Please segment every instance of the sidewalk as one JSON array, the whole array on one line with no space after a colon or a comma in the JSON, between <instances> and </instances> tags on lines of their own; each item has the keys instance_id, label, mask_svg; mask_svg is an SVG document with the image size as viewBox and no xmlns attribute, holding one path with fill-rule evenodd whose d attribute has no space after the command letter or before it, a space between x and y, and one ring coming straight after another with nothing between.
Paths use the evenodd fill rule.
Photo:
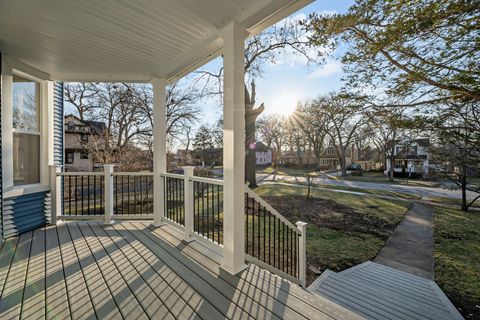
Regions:
<instances>
[{"instance_id":1,"label":"sidewalk","mask_svg":"<svg viewBox=\"0 0 480 320\"><path fill-rule=\"evenodd\" d=\"M429 206L414 202L406 214L403 221L399 224L397 228L387 241L385 245L377 256L374 262L406 272L432 280L434 279L434 237L433 218L434 210Z\"/></svg>"}]
</instances>

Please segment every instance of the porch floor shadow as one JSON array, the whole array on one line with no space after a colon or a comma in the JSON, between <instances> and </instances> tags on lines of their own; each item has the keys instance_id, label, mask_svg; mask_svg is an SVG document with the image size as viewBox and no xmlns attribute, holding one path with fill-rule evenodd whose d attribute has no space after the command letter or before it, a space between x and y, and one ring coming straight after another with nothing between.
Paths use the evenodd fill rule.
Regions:
<instances>
[{"instance_id":1,"label":"porch floor shadow","mask_svg":"<svg viewBox=\"0 0 480 320\"><path fill-rule=\"evenodd\" d=\"M252 264L243 272L234 276L223 271L220 266L221 258L219 254L196 241L185 243L181 231L170 225L154 228L147 222L124 222L112 225L90 222L67 222L34 230L6 240L1 244L0 259L0 319L9 319L188 319L359 319L359 316L339 305L304 289Z\"/></svg>"}]
</instances>

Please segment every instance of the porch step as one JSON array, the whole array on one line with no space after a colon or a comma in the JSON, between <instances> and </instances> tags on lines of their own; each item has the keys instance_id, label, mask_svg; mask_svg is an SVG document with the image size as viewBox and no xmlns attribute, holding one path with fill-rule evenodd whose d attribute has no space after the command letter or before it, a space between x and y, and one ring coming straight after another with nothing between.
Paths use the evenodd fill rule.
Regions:
<instances>
[{"instance_id":1,"label":"porch step","mask_svg":"<svg viewBox=\"0 0 480 320\"><path fill-rule=\"evenodd\" d=\"M463 318L446 296L434 281L423 278L369 261L338 273L327 270L307 289L334 302L368 319L442 319L446 320Z\"/></svg>"}]
</instances>

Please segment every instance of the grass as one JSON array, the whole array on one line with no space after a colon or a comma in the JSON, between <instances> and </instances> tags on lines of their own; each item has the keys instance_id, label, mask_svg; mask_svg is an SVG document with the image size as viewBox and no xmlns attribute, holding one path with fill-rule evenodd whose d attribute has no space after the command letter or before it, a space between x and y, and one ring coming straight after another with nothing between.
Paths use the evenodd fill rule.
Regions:
<instances>
[{"instance_id":1,"label":"grass","mask_svg":"<svg viewBox=\"0 0 480 320\"><path fill-rule=\"evenodd\" d=\"M480 313L480 214L473 212L465 212L451 208L437 207L435 213L435 280L444 291L453 303L458 307L465 318L470 319L480 319Z\"/></svg>"},{"instance_id":2,"label":"grass","mask_svg":"<svg viewBox=\"0 0 480 320\"><path fill-rule=\"evenodd\" d=\"M351 176L341 177L341 180L350 181L366 182L379 183L391 184L406 185L428 187L434 187L438 186L438 183L434 181L414 179L401 178L395 177L394 181L390 181L389 178L384 175L383 172L364 172L362 176ZM336 175L335 177L331 176L336 180Z\"/></svg>"},{"instance_id":3,"label":"grass","mask_svg":"<svg viewBox=\"0 0 480 320\"><path fill-rule=\"evenodd\" d=\"M355 187L335 185L325 185L322 184L314 186L318 187L337 190L341 190L366 193L373 195L386 196L399 198L404 199L411 199L416 200L421 199L421 196L414 194L407 193L403 193L392 191L380 189L367 189Z\"/></svg>"},{"instance_id":4,"label":"grass","mask_svg":"<svg viewBox=\"0 0 480 320\"><path fill-rule=\"evenodd\" d=\"M336 220L340 222L337 226L331 223L326 226L313 218L308 221L307 230L307 265L322 271L326 269L337 271L343 270L368 260L374 259L388 238L387 234L374 232L370 229L364 231L360 228L355 228L347 223L341 223L344 218L342 211L332 210L326 210L327 216L321 218L328 222ZM365 219L365 223L376 221L387 225L391 233L402 219L411 204L401 200L389 200L371 196L364 196L349 194L340 194L333 191L314 189L312 195L313 199L320 199L335 203L341 207L353 209L354 215L358 215ZM277 184L261 185L255 190L259 195L271 200L269 197L277 197L283 200L293 196L298 199L305 196L305 187L301 186ZM293 222L289 214L303 208L302 207L279 212ZM310 268L307 272L307 282L311 283L317 276Z\"/></svg>"},{"instance_id":5,"label":"grass","mask_svg":"<svg viewBox=\"0 0 480 320\"><path fill-rule=\"evenodd\" d=\"M354 209L359 213L375 215L389 223L397 224L401 221L406 210L408 210L410 203L402 200L397 200L383 199L371 196L367 196L350 194L340 194L333 191L314 189L312 191L312 197L331 200L343 205L348 206ZM305 196L306 192L306 188L304 186L276 184L270 184L266 185L262 185L254 190L261 196L279 196L279 197L287 195L300 196Z\"/></svg>"},{"instance_id":6,"label":"grass","mask_svg":"<svg viewBox=\"0 0 480 320\"><path fill-rule=\"evenodd\" d=\"M257 170L257 173L266 174L272 174L274 173L278 175L296 176L297 177L301 176L303 177L305 173L310 172L312 171L303 169L295 168L279 167L277 168L269 167L266 168L259 170Z\"/></svg>"},{"instance_id":7,"label":"grass","mask_svg":"<svg viewBox=\"0 0 480 320\"><path fill-rule=\"evenodd\" d=\"M407 185L429 187L436 187L439 183L432 181L401 178L397 178L396 177L394 181L390 181L382 172L364 172L362 176L350 176L340 177L341 180L350 181L366 182L377 183L392 184ZM296 168L292 168L280 167L278 168L268 167L257 171L257 173L264 174L271 174L275 173L278 175L282 175L294 177L303 177L306 172L311 172L311 170L307 170ZM336 173L329 173L329 178L336 180L337 178Z\"/></svg>"},{"instance_id":8,"label":"grass","mask_svg":"<svg viewBox=\"0 0 480 320\"><path fill-rule=\"evenodd\" d=\"M457 206L460 208L461 204L461 199L455 198L435 197L429 197L428 199L424 199L426 200L437 203L442 204L456 205ZM477 199L471 206L471 207L480 208L480 199ZM468 203L472 200L470 200L466 202Z\"/></svg>"}]
</instances>

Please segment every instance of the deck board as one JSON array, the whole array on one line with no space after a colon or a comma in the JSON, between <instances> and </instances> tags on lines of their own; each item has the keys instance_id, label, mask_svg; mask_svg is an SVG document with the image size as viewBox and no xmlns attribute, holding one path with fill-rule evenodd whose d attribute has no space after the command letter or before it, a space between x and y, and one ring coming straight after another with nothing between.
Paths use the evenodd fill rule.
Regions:
<instances>
[{"instance_id":1,"label":"deck board","mask_svg":"<svg viewBox=\"0 0 480 320\"><path fill-rule=\"evenodd\" d=\"M45 314L45 265L44 253L45 251L45 239L44 228L34 230L29 258L23 301L21 317L23 319L45 319Z\"/></svg>"},{"instance_id":2,"label":"deck board","mask_svg":"<svg viewBox=\"0 0 480 320\"><path fill-rule=\"evenodd\" d=\"M230 275L220 268L221 256L199 242L184 243L182 234L173 226L154 228L144 222L120 223L108 226L95 222L68 222L35 230L3 242L0 247L0 318L17 319L195 319L355 319L361 318L347 309L315 295L258 267L250 265L248 269L238 275Z\"/></svg>"},{"instance_id":3,"label":"deck board","mask_svg":"<svg viewBox=\"0 0 480 320\"><path fill-rule=\"evenodd\" d=\"M199 263L213 274L219 273L222 278L233 286L240 288L245 292L251 292L251 295L264 306L270 307L273 313L277 312L277 316L283 316L287 314L293 317L312 319L331 319L331 317L324 313L324 309L328 309L334 305L331 302L319 301L321 299L314 299L314 306L307 304L313 296L303 289L298 290L306 293L301 298L291 292L279 289L274 283L280 278L271 274L260 276L255 272L255 268L252 264L249 269L237 276L233 276L227 273L220 271L219 264L220 261L215 261L209 258L216 255L206 253L208 249L195 243L188 245L182 244L181 238L181 234L171 229L162 230L161 237L173 246L177 248L182 248L182 253ZM294 288L287 281L283 281L283 287ZM336 317L340 319L342 315L348 318L344 313L339 312ZM151 229L155 234L159 233L161 229L156 230Z\"/></svg>"},{"instance_id":4,"label":"deck board","mask_svg":"<svg viewBox=\"0 0 480 320\"><path fill-rule=\"evenodd\" d=\"M118 319L121 315L120 311L115 302L115 300L111 299L112 294L103 277L96 262L91 253L82 234L79 230L77 225L68 223L67 228L72 238L72 244L84 276L86 285L90 295L95 311L96 316L100 319Z\"/></svg>"},{"instance_id":5,"label":"deck board","mask_svg":"<svg viewBox=\"0 0 480 320\"><path fill-rule=\"evenodd\" d=\"M45 280L46 292L46 315L47 319L70 319L71 315L66 284L64 271L56 227L45 227L45 248L46 276Z\"/></svg>"},{"instance_id":6,"label":"deck board","mask_svg":"<svg viewBox=\"0 0 480 320\"><path fill-rule=\"evenodd\" d=\"M121 246L126 246L126 241L121 237L110 237L100 225L93 224L92 228L97 237L99 237L100 241L116 266L122 276L126 281L130 289L137 298L146 314L149 318L155 318L174 319L173 315L168 310L162 301L158 299L154 292L147 282L143 279L141 277L129 261L129 257L127 257L119 250Z\"/></svg>"},{"instance_id":7,"label":"deck board","mask_svg":"<svg viewBox=\"0 0 480 320\"><path fill-rule=\"evenodd\" d=\"M128 285L105 250L96 236L88 225L83 224L78 227L87 240L87 244L99 268L99 270L104 278L122 315L126 319L138 319L143 320L148 318L142 308L136 297L130 289Z\"/></svg>"},{"instance_id":8,"label":"deck board","mask_svg":"<svg viewBox=\"0 0 480 320\"><path fill-rule=\"evenodd\" d=\"M142 232L136 232L135 237L145 245L151 249L153 253L159 257L171 268L184 275L190 275L185 279L197 292L201 292L204 298L212 302L217 309L228 318L235 319L254 319L238 303L235 296L226 297L220 289L218 288L226 285L220 281L216 281L215 285L211 285L208 281L204 280L209 277L205 270L199 268L194 263L190 264L191 261L184 260L180 257L173 256L169 250L165 250L164 247L159 245L144 233ZM132 228L128 223L124 224ZM245 309L249 309L246 305ZM181 261L177 260L178 257Z\"/></svg>"},{"instance_id":9,"label":"deck board","mask_svg":"<svg viewBox=\"0 0 480 320\"><path fill-rule=\"evenodd\" d=\"M142 279L148 283L157 296L164 304L171 314L177 319L182 319L199 318L193 310L188 304L187 301L183 300L164 280L144 259L141 254L134 249L131 245L132 242L139 243L134 237L123 236L127 243L126 245L120 248L124 255L129 257L129 259L136 271L141 275ZM115 229L108 229L107 234L116 233ZM165 264L159 264L155 266L159 268L165 267Z\"/></svg>"},{"instance_id":10,"label":"deck board","mask_svg":"<svg viewBox=\"0 0 480 320\"><path fill-rule=\"evenodd\" d=\"M232 308L236 309L242 307L247 310L248 316L256 319L261 318L272 319L278 319L278 316L268 309L268 305L270 302L254 293L248 294L248 288L243 287L242 290L238 290L236 286L229 283L222 278L224 277L219 277L215 274L211 272L206 268L199 269L195 267L194 262L182 254L177 256L178 261L211 286L216 288L219 293L225 296L225 298L230 299L236 306ZM138 224L126 224L126 226L133 228L134 232L140 232L142 233L155 243L171 254L172 253L171 249L173 248L162 236L162 241L144 225ZM179 244L178 249L184 248L187 244ZM194 261L199 264L199 259ZM300 315L294 315L298 317Z\"/></svg>"},{"instance_id":11,"label":"deck board","mask_svg":"<svg viewBox=\"0 0 480 320\"><path fill-rule=\"evenodd\" d=\"M95 311L89 291L88 291L82 269L78 261L70 235L67 228L66 224L57 226L57 231L60 249L61 258L68 292L68 297L71 315L75 319L96 319Z\"/></svg>"},{"instance_id":12,"label":"deck board","mask_svg":"<svg viewBox=\"0 0 480 320\"><path fill-rule=\"evenodd\" d=\"M31 242L32 232L30 231L21 235L20 235L14 255L11 262L11 266L8 272L5 285L3 289L2 296L0 300L0 319L10 319L19 318L21 311L22 304L28 265Z\"/></svg>"},{"instance_id":13,"label":"deck board","mask_svg":"<svg viewBox=\"0 0 480 320\"><path fill-rule=\"evenodd\" d=\"M11 266L12 260L16 250L18 241L18 237L10 238L5 241L2 245L2 249L0 253L0 295L2 294L6 282L7 276Z\"/></svg>"},{"instance_id":14,"label":"deck board","mask_svg":"<svg viewBox=\"0 0 480 320\"><path fill-rule=\"evenodd\" d=\"M160 276L159 282L161 283L154 285L159 289L165 288L165 294L170 295L168 299L174 299L174 308L186 309L182 303L182 302L188 305L188 309L194 312L204 319L222 319L224 318L223 314L219 311L190 286L188 284L185 280L150 251L149 249L130 234L126 234L124 233L130 245L144 260L149 265L144 267L154 271ZM116 225L115 228L121 230L125 230L122 226Z\"/></svg>"}]
</instances>

